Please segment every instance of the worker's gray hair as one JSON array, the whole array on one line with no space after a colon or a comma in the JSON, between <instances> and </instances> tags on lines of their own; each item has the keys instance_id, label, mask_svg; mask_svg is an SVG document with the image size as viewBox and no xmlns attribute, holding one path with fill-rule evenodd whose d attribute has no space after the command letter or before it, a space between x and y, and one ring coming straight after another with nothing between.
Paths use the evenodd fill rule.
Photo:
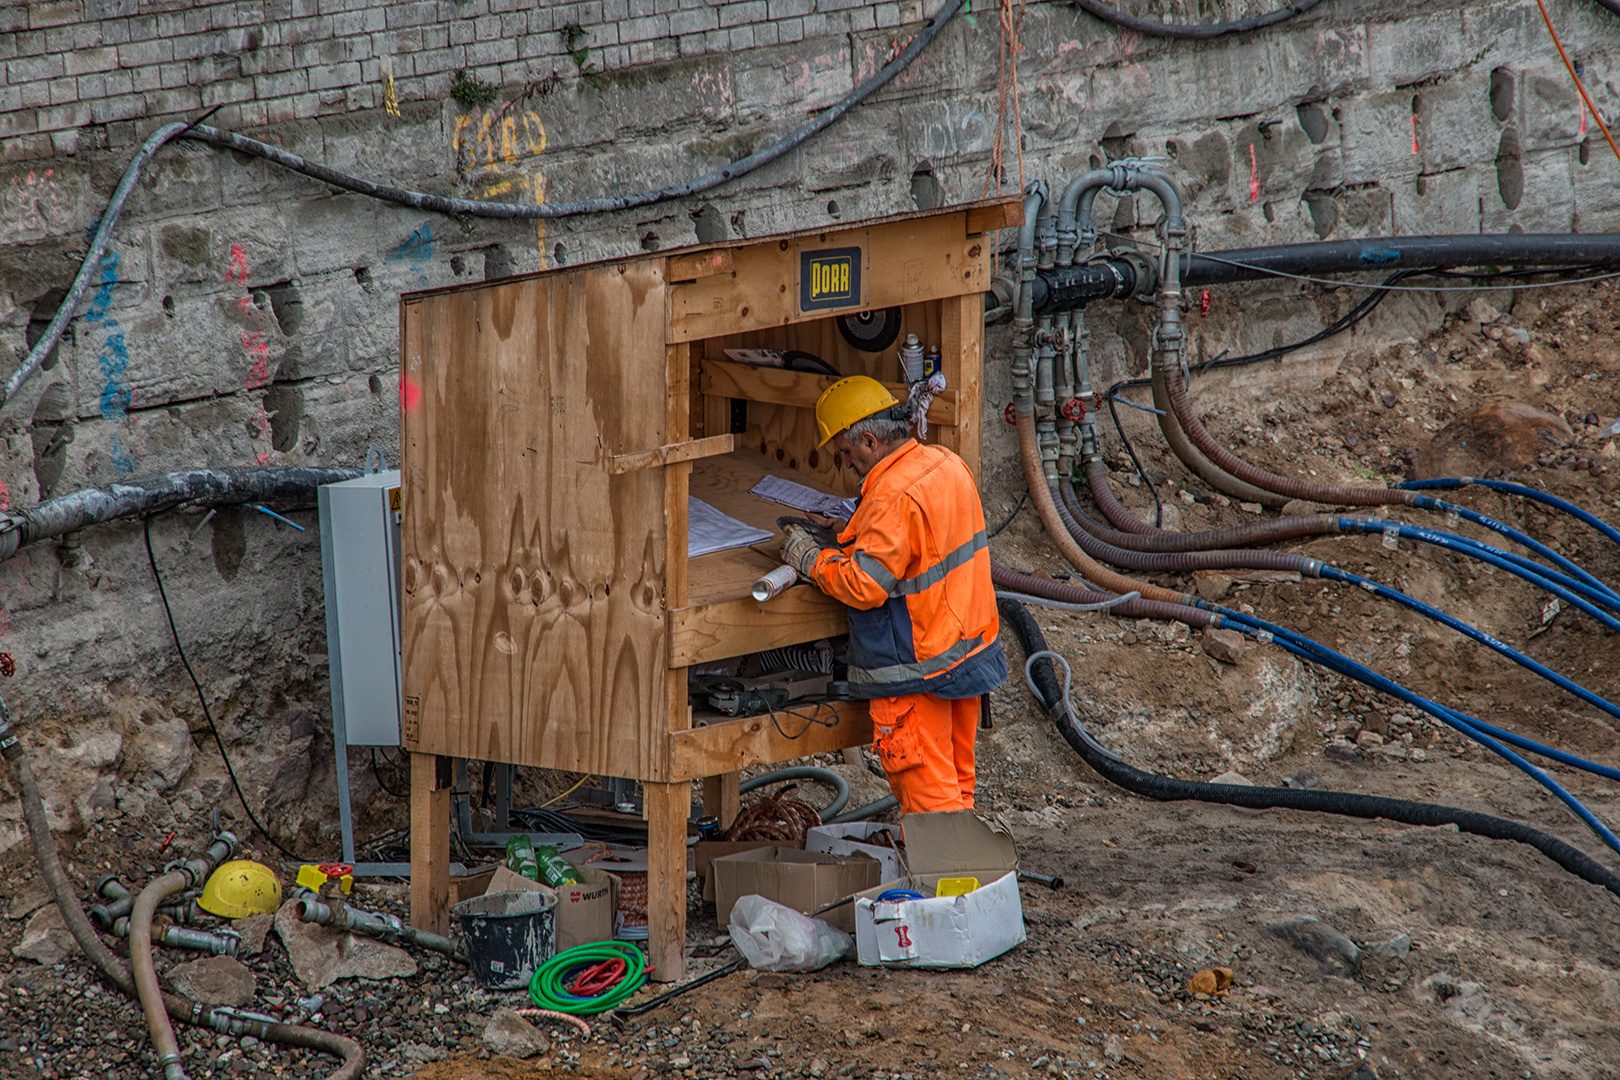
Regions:
<instances>
[{"instance_id":1,"label":"worker's gray hair","mask_svg":"<svg viewBox=\"0 0 1620 1080\"><path fill-rule=\"evenodd\" d=\"M889 409L857 421L846 430L845 435L851 441L857 441L864 433L871 433L882 443L887 446L893 446L911 437L911 425L909 421L891 418Z\"/></svg>"}]
</instances>

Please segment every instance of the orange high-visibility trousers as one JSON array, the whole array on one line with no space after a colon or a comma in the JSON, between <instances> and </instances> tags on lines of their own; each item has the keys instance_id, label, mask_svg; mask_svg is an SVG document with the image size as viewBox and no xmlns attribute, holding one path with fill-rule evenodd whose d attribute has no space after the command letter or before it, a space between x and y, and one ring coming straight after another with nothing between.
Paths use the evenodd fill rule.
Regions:
<instances>
[{"instance_id":1,"label":"orange high-visibility trousers","mask_svg":"<svg viewBox=\"0 0 1620 1080\"><path fill-rule=\"evenodd\" d=\"M979 697L948 700L926 693L890 698L874 699L869 703L874 732L874 744L902 813L972 809L974 805L975 775L975 740L980 718Z\"/></svg>"}]
</instances>

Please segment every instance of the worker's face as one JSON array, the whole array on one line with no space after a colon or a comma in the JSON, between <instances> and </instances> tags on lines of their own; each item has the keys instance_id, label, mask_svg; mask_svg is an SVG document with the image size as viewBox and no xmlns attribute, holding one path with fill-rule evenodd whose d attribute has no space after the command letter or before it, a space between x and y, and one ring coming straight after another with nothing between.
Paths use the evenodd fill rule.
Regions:
<instances>
[{"instance_id":1,"label":"worker's face","mask_svg":"<svg viewBox=\"0 0 1620 1080\"><path fill-rule=\"evenodd\" d=\"M842 453L858 477L864 478L875 465L888 455L892 448L879 440L871 432L865 432L852 440L846 432L838 434L833 441L834 448Z\"/></svg>"}]
</instances>

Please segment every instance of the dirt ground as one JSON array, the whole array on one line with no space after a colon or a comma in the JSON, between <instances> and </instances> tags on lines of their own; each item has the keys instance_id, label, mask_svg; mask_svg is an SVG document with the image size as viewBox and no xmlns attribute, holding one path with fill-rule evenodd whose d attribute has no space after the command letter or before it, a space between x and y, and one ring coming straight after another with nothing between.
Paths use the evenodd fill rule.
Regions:
<instances>
[{"instance_id":1,"label":"dirt ground","mask_svg":"<svg viewBox=\"0 0 1620 1080\"><path fill-rule=\"evenodd\" d=\"M1062 890L1023 886L1028 943L972 972L871 971L846 962L806 977L734 973L620 1029L601 1019L590 1041L553 1034L551 1052L524 1063L487 1056L477 1040L490 1011L520 996L484 994L448 966L429 963L415 980L333 986L327 1024L366 1038L375 1075L509 1079L541 1072L639 1080L661 1075L921 1080L925 1077L1270 1078L1620 1078L1620 900L1515 842L1324 815L1144 801L1109 785L1074 757L1016 678L993 696L994 729L980 734L980 805L1014 830L1024 868L1064 877ZM1605 283L1487 296L1428 340L1372 349L1331 341L1311 355L1194 377L1191 393L1215 436L1255 464L1328 482L1401 479L1446 425L1493 401L1514 400L1566 417L1575 439L1512 475L1620 521L1616 497L1620 289ZM1233 665L1216 662L1187 627L1038 610L1050 646L1073 660L1075 708L1100 740L1139 768L1198 780L1235 770L1254 782L1375 793L1476 809L1538 826L1615 867L1620 859L1528 777L1404 706L1257 645ZM1487 721L1612 765L1617 757L1617 723L1500 657L1359 589L1318 581L1243 581L1240 574L1221 601L1313 636L1424 694ZM1424 546L1363 536L1321 539L1291 548L1404 590L1471 623L1609 699L1620 700L1620 654L1612 634L1503 573ZM74 1015L92 995L79 958L51 968L11 957L37 892L31 860L17 848L0 871L0 965L0 1077L136 1077L154 1066L133 1006L99 1002L116 1036L98 1044ZM1122 418L1164 500L1166 528L1199 529L1256 520L1235 503L1210 494L1169 456L1146 414L1124 408ZM1477 488L1444 496L1531 533L1607 581L1620 581L1620 550L1572 520ZM78 838L73 867L86 882L108 869L153 867L161 834L131 821ZM234 1056L195 1035L193 1077L325 1073L324 1061L260 1049ZM1359 971L1339 975L1271 929L1303 915L1320 919L1362 947ZM1066 572L1027 507L992 544L1002 564L1055 576ZM1547 770L1607 822L1620 821L1620 784L1559 766ZM1150 521L1154 506L1106 431L1115 492ZM697 971L723 961L712 913L691 919ZM249 964L282 999L299 992L271 945ZM1192 974L1217 965L1233 969L1235 986L1219 998L1191 994ZM1482 537L1482 531L1405 509L1387 516ZM368 890L369 903L399 904L398 891ZM996 495L986 513L997 522L1014 501ZM1323 299L1326 316L1347 305L1344 290Z\"/></svg>"}]
</instances>

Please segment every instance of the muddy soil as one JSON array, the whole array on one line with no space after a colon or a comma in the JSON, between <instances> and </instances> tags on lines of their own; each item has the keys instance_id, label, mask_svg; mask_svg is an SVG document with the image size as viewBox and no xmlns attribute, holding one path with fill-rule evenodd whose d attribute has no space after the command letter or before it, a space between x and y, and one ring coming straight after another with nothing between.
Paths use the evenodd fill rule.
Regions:
<instances>
[{"instance_id":1,"label":"muddy soil","mask_svg":"<svg viewBox=\"0 0 1620 1080\"><path fill-rule=\"evenodd\" d=\"M1015 831L1024 867L1065 878L1062 890L1023 887L1028 943L972 972L873 971L845 963L807 977L734 973L622 1028L600 1021L589 1041L551 1029L552 1051L523 1064L486 1055L477 1038L491 1010L521 997L479 993L458 970L428 962L415 980L335 985L323 1023L366 1040L375 1075L508 1078L545 1071L601 1077L716 1076L921 1080L925 1077L1261 1078L1285 1077L1614 1078L1620 1067L1620 900L1514 842L1323 815L1144 801L1112 787L1074 757L1016 677L993 696L994 729L980 734L980 805ZM1437 433L1486 404L1513 399L1565 418L1573 438L1512 475L1616 521L1619 288L1606 283L1484 296L1426 340L1335 348L1193 378L1192 396L1215 436L1257 465L1335 483L1402 480ZM1183 625L1037 611L1050 645L1073 661L1075 708L1099 739L1139 768L1196 780L1234 771L1254 782L1384 794L1482 810L1544 829L1615 867L1620 858L1525 775L1411 708L1296 662L1273 646L1251 646L1235 664L1216 661ZM1228 575L1232 580L1158 579L1310 634L1427 696L1498 725L1612 765L1620 762L1616 722L1494 654L1355 587ZM19 849L0 874L0 969L0 1077L148 1076L155 1065L133 1007L93 992L81 958L46 967L10 956L39 898L31 860ZM1504 573L1403 539L1334 536L1292 548L1406 591L1471 623L1609 699L1620 699L1620 652L1610 631ZM1163 501L1166 528L1199 529L1256 520L1243 506L1209 491L1165 452L1149 415L1124 408L1121 419ZM1526 531L1608 581L1620 581L1620 550L1581 524L1525 502L1475 488L1445 496ZM69 840L80 881L114 869L142 876L166 832L130 819ZM310 1074L329 1068L318 1059L259 1048L238 1055L186 1034L192 1077ZM1027 507L992 543L998 561L1055 577L1067 573ZM1320 919L1360 947L1359 968L1302 951L1273 929L1304 915ZM1620 821L1620 783L1549 764L1548 772L1608 822ZM1116 494L1149 521L1154 503L1109 429L1105 439ZM249 962L264 993L290 1002L301 993L273 942ZM723 960L712 915L693 915L694 971ZM1217 998L1191 993L1191 976L1213 966L1231 968L1236 984ZM1385 516L1483 537L1481 530L1401 508ZM987 515L998 521L1018 493L987 496ZM399 907L398 891L367 890L367 903Z\"/></svg>"}]
</instances>

